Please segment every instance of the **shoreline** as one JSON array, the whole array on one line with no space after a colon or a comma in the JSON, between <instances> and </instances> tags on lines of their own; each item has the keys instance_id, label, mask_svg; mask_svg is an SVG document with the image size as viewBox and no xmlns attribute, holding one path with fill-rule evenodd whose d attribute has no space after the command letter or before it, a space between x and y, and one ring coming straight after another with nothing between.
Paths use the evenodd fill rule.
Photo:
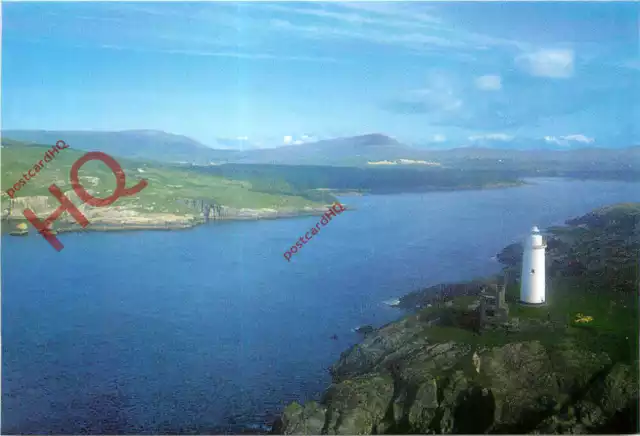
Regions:
<instances>
[{"instance_id":1,"label":"shoreline","mask_svg":"<svg viewBox=\"0 0 640 436\"><path fill-rule=\"evenodd\" d=\"M349 197L358 196L383 195L422 194L436 192L474 191L475 190L480 191L487 190L516 188L533 184L525 180L517 180L519 181L507 182L498 182L481 186L469 186L447 187L432 186L425 188L420 188L415 190L389 191L377 191L373 192L369 191L347 190L320 188L316 188L316 190L322 190L337 196Z\"/></svg>"},{"instance_id":2,"label":"shoreline","mask_svg":"<svg viewBox=\"0 0 640 436\"><path fill-rule=\"evenodd\" d=\"M521 304L518 280L523 254L514 243L504 247L495 258L503 265L502 272L461 282L441 283L420 289L384 303L406 312L395 320L378 327L367 325L356 328L365 336L341 354L330 368L331 381L318 399L289 403L272 426L273 434L626 434L637 428L638 392L637 386L638 350L637 310L639 299L636 250L640 243L640 203L618 203L566 220L564 225L546 227L549 292L547 304L533 307ZM482 286L504 284L499 317L483 309Z\"/></svg>"},{"instance_id":3,"label":"shoreline","mask_svg":"<svg viewBox=\"0 0 640 436\"><path fill-rule=\"evenodd\" d=\"M164 220L152 221L147 223L133 222L115 222L111 219L106 220L98 218L89 219L91 224L84 228L72 221L61 221L61 226L53 229L58 233L87 232L147 231L161 231L186 230L210 223L226 221L251 221L285 219L319 215L326 211L326 207L318 207L305 210L289 211L268 210L268 212L257 209L241 209L236 213L211 219L207 219L188 215L182 216L172 222ZM3 235L15 230L16 224L23 223L27 220L21 217L6 217L1 220ZM27 235L39 233L30 226ZM149 218L149 216L141 215L140 218Z\"/></svg>"},{"instance_id":4,"label":"shoreline","mask_svg":"<svg viewBox=\"0 0 640 436\"><path fill-rule=\"evenodd\" d=\"M86 213L90 223L86 228L82 228L73 221L65 220L59 221L61 226L53 229L60 233L95 231L111 232L116 231L149 231L158 230L162 231L191 229L210 222L221 221L247 221L268 220L322 215L330 205L312 207L308 206L298 210L281 210L266 208L259 209L245 208L228 208L228 212L223 215L212 218L205 218L194 214L186 215L175 215L168 213L143 214L135 215L135 220L127 222L132 216L112 217L92 217ZM346 197L376 195L391 195L478 190L514 188L530 184L524 180L482 186L446 187L432 187L413 191L391 192L369 192L353 190L337 190L322 188L318 189L340 196ZM5 215L0 220L3 235L15 230L17 224L27 222L23 216ZM351 207L346 210L357 210L357 208ZM47 214L51 212L42 212L41 215ZM147 221L141 224L140 219Z\"/></svg>"}]
</instances>

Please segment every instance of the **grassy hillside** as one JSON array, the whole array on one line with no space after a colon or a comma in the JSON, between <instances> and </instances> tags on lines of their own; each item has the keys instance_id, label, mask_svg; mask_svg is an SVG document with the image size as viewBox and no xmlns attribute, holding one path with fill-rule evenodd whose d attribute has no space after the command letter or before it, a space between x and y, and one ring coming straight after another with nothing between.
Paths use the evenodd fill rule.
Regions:
<instances>
[{"instance_id":1,"label":"grassy hillside","mask_svg":"<svg viewBox=\"0 0 640 436\"><path fill-rule=\"evenodd\" d=\"M547 237L547 274L549 285L547 292L547 305L542 307L528 307L518 304L520 286L518 280L521 271L522 245L515 244L504 249L498 256L511 280L507 288L507 299L510 304L510 319L519 319L520 329L507 335L503 329L484 332L479 337L472 329L462 328L455 321L446 326L438 326L428 331L429 337L447 340L454 338L459 341L483 345L493 345L534 338L548 345L554 345L567 339L575 341L593 352L605 351L612 359L629 362L638 357L638 330L640 239L640 203L622 203L595 210L583 216L567 221L567 225L551 228ZM440 290L437 286L411 293L400 300L403 308L426 307ZM478 282L465 285L440 285L452 294L476 294L482 284ZM590 316L594 319L585 324L573 322L578 314ZM464 312L469 296L453 298L462 303L459 309ZM424 316L439 309L434 305L422 311Z\"/></svg>"},{"instance_id":2,"label":"grassy hillside","mask_svg":"<svg viewBox=\"0 0 640 436\"><path fill-rule=\"evenodd\" d=\"M190 138L160 131L148 130L110 131L62 131L28 130L9 130L1 132L3 137L10 138L32 144L52 144L61 139L76 149L89 151L98 150L117 156L140 159L168 162L178 162L182 161L207 163L212 159L224 159L230 152L223 150L214 150Z\"/></svg>"},{"instance_id":3,"label":"grassy hillside","mask_svg":"<svg viewBox=\"0 0 640 436\"><path fill-rule=\"evenodd\" d=\"M141 161L122 159L113 156L121 165L127 177L127 187L134 186L142 177L148 181L148 186L133 197L121 197L113 206L124 206L138 211L184 213L194 212L179 201L187 199L206 200L234 208L271 208L276 209L289 208L300 209L307 206L319 206L315 202L297 195L287 195L277 192L268 193L255 191L252 182L230 179L214 174L210 174ZM69 148L63 150L20 190L14 194L16 198L28 196L43 195L52 197L47 189L53 182L65 192L72 189L68 173L73 163L86 152ZM37 162L43 159L44 153L51 147L41 146L28 146L12 141L4 141L1 154L2 184L3 191L7 190L23 176ZM80 181L87 190L92 190L96 196L105 197L111 195L115 186L115 178L109 168L99 161L92 161L85 164L80 171ZM3 200L9 198L4 193Z\"/></svg>"},{"instance_id":4,"label":"grassy hillside","mask_svg":"<svg viewBox=\"0 0 640 436\"><path fill-rule=\"evenodd\" d=\"M339 191L358 191L376 194L453 189L474 189L498 186L511 186L520 184L518 177L507 172L494 170L464 171L457 169L425 168L370 168L317 166L261 165L228 164L219 166L199 167L198 170L204 174L214 174L235 179L250 180L257 179L268 182L263 185L265 190L269 185L281 191L305 195L311 190L324 188Z\"/></svg>"},{"instance_id":5,"label":"grassy hillside","mask_svg":"<svg viewBox=\"0 0 640 436\"><path fill-rule=\"evenodd\" d=\"M394 173L390 180L387 173L353 172L350 167L360 167L366 170L372 169L368 162L400 159L423 160L436 163L442 167L438 173L434 168L421 168L427 172L419 174L434 179L434 186L445 184L449 186L479 187L498 179L502 181L526 177L565 177L583 179L628 180L640 180L640 147L616 148L581 148L561 150L539 148L545 144L536 143L510 144L510 148L465 147L454 149L437 149L410 147L384 135L376 134L334 139L305 144L243 151L212 149L190 138L159 131L133 130L118 132L72 131L4 131L3 136L32 143L53 143L61 138L77 150L100 150L116 156L173 163L184 162L205 165L213 162L217 164L253 164L286 166L303 165L311 171L320 166L320 173L328 166L346 167L348 184L344 182L344 174L337 172L331 173L331 181L336 180L337 189L361 189L371 191L390 188L392 192L398 192L398 185L406 186L427 185L425 177L415 181L412 171L420 166L398 166L404 173ZM287 176L286 182L297 188L299 176L293 181ZM313 174L315 179L323 182L321 187L329 187L322 179L322 174ZM277 183L284 179L279 176ZM234 166L237 173L239 166Z\"/></svg>"}]
</instances>

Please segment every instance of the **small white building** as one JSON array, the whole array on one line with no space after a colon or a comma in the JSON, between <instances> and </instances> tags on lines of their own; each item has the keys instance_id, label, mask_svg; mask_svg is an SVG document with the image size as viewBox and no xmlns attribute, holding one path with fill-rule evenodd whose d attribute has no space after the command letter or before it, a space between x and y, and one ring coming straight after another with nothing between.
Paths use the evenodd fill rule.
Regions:
<instances>
[{"instance_id":1,"label":"small white building","mask_svg":"<svg viewBox=\"0 0 640 436\"><path fill-rule=\"evenodd\" d=\"M545 259L545 252L546 246L540 233L538 227L533 227L531 233L525 242L522 266L521 283L520 302L527 304L544 304L546 300L546 282Z\"/></svg>"}]
</instances>

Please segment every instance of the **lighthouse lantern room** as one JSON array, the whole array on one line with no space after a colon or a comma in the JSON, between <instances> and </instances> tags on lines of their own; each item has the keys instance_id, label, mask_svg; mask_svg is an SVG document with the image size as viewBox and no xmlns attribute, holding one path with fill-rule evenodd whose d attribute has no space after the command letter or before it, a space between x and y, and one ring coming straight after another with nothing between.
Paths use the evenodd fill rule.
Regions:
<instances>
[{"instance_id":1,"label":"lighthouse lantern room","mask_svg":"<svg viewBox=\"0 0 640 436\"><path fill-rule=\"evenodd\" d=\"M546 285L545 266L545 254L546 244L544 243L538 227L533 227L531 233L527 239L524 247L522 267L520 301L526 304L540 305L545 303L545 289Z\"/></svg>"}]
</instances>

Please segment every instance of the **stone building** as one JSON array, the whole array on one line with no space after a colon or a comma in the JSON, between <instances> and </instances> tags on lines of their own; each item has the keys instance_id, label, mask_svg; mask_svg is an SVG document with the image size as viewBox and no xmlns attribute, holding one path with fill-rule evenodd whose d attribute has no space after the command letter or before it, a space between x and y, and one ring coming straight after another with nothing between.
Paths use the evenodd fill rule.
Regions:
<instances>
[{"instance_id":1,"label":"stone building","mask_svg":"<svg viewBox=\"0 0 640 436\"><path fill-rule=\"evenodd\" d=\"M506 287L504 284L494 284L484 288L481 293L478 307L480 327L484 327L487 323L503 323L508 321L509 309L505 299Z\"/></svg>"}]
</instances>

